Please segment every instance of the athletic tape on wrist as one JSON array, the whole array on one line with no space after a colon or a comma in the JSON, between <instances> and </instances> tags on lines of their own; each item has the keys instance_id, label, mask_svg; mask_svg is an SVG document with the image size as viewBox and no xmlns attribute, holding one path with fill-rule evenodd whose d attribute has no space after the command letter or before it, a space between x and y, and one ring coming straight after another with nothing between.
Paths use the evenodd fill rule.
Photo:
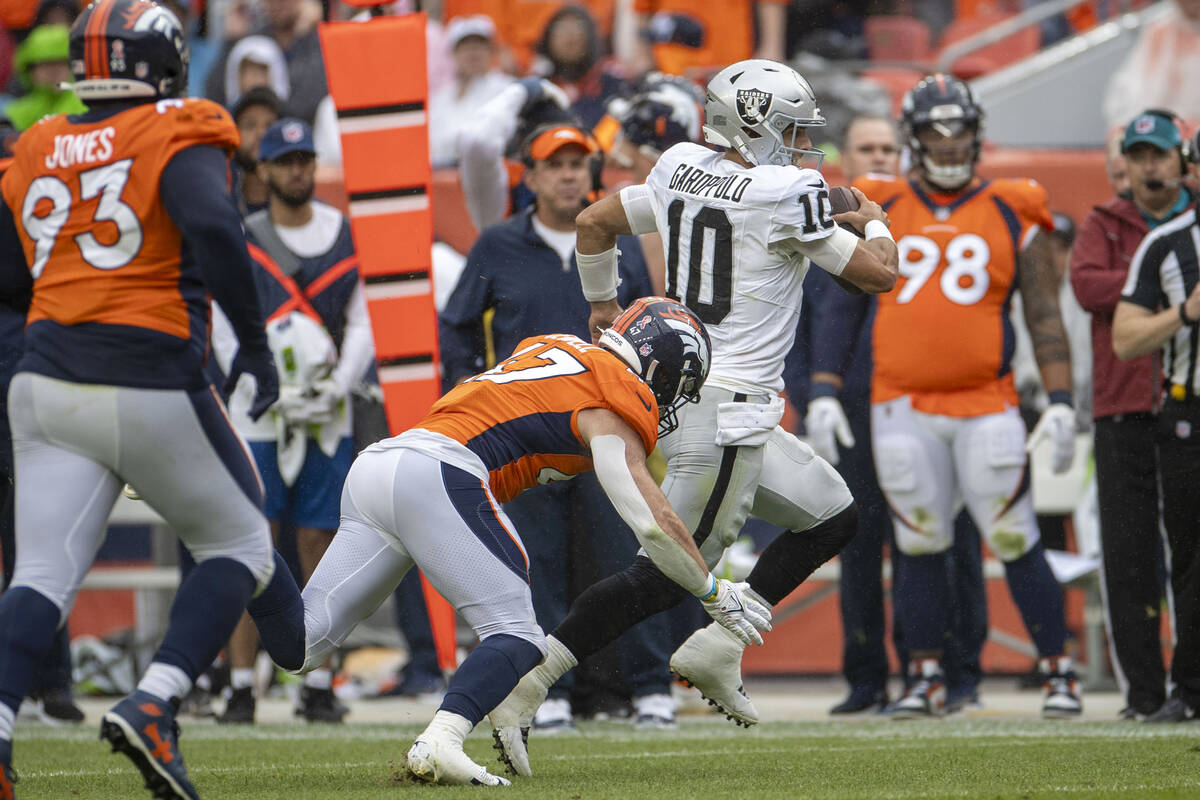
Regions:
<instances>
[{"instance_id":1,"label":"athletic tape on wrist","mask_svg":"<svg viewBox=\"0 0 1200 800\"><path fill-rule=\"evenodd\" d=\"M584 254L576 251L575 258L585 299L589 302L601 302L615 299L620 281L618 277L618 250L614 247L599 254Z\"/></svg>"},{"instance_id":2,"label":"athletic tape on wrist","mask_svg":"<svg viewBox=\"0 0 1200 800\"><path fill-rule=\"evenodd\" d=\"M864 236L865 240L869 241L875 238L885 237L894 242L892 235L886 224L879 220L873 219L868 222L864 229Z\"/></svg>"}]
</instances>

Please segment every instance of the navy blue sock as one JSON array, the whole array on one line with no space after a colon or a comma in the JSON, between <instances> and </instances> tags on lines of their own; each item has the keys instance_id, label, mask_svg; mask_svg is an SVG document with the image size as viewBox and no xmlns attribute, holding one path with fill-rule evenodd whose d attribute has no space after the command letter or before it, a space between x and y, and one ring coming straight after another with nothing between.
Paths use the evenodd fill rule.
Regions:
<instances>
[{"instance_id":1,"label":"navy blue sock","mask_svg":"<svg viewBox=\"0 0 1200 800\"><path fill-rule=\"evenodd\" d=\"M261 644L275 663L287 670L296 670L303 666L306 648L304 609L301 594L295 579L284 558L276 551L274 555L275 568L272 579L262 593L250 602L247 609L258 630Z\"/></svg>"},{"instance_id":2,"label":"navy blue sock","mask_svg":"<svg viewBox=\"0 0 1200 800\"><path fill-rule=\"evenodd\" d=\"M60 610L50 599L29 587L17 586L0 594L0 702L16 712L33 683L35 670L44 660L54 641L60 619Z\"/></svg>"},{"instance_id":3,"label":"navy blue sock","mask_svg":"<svg viewBox=\"0 0 1200 800\"><path fill-rule=\"evenodd\" d=\"M511 692L523 675L542 661L543 655L530 641L511 635L497 634L484 639L462 664L452 678L439 710L451 712L467 718L473 725L477 724Z\"/></svg>"},{"instance_id":4,"label":"navy blue sock","mask_svg":"<svg viewBox=\"0 0 1200 800\"><path fill-rule=\"evenodd\" d=\"M178 667L193 681L209 667L229 638L254 590L256 581L247 567L232 558L218 557L198 563L181 585L171 608L167 635L152 660Z\"/></svg>"},{"instance_id":5,"label":"navy blue sock","mask_svg":"<svg viewBox=\"0 0 1200 800\"><path fill-rule=\"evenodd\" d=\"M893 587L895 610L904 625L903 635L906 648L911 653L943 650L949 625L947 561L945 553L915 556L902 554L897 549L891 556L900 563L896 571L904 577Z\"/></svg>"},{"instance_id":6,"label":"navy blue sock","mask_svg":"<svg viewBox=\"0 0 1200 800\"><path fill-rule=\"evenodd\" d=\"M1045 558L1043 546L1040 541L1028 553L1013 561L1005 563L1005 569L1011 595L1021 614L1024 622L1040 656L1053 656L1063 654L1066 635L1063 593Z\"/></svg>"}]
</instances>

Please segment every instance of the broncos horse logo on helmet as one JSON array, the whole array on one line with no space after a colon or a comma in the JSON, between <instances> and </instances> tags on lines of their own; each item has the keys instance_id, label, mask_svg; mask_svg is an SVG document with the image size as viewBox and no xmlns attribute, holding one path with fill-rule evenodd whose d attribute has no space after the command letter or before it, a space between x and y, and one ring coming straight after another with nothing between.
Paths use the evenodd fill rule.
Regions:
<instances>
[{"instance_id":1,"label":"broncos horse logo on helmet","mask_svg":"<svg viewBox=\"0 0 1200 800\"><path fill-rule=\"evenodd\" d=\"M904 96L901 109L901 124L915 165L930 184L948 191L958 191L973 179L975 165L980 155L983 112L966 83L949 75L935 74L923 79Z\"/></svg>"},{"instance_id":2,"label":"broncos horse logo on helmet","mask_svg":"<svg viewBox=\"0 0 1200 800\"><path fill-rule=\"evenodd\" d=\"M707 331L698 317L681 303L662 297L648 297L636 300L600 336L599 345L617 355L649 386L658 404L659 416L659 437L668 434L678 426L677 412L684 404L699 402L700 389L707 377L711 361L711 345Z\"/></svg>"},{"instance_id":3,"label":"broncos horse logo on helmet","mask_svg":"<svg viewBox=\"0 0 1200 800\"><path fill-rule=\"evenodd\" d=\"M189 53L181 23L170 10L150 0L96 0L81 13L71 28L69 58L75 80L73 91L84 102L130 98L172 98L181 96L186 88Z\"/></svg>"},{"instance_id":4,"label":"broncos horse logo on helmet","mask_svg":"<svg viewBox=\"0 0 1200 800\"><path fill-rule=\"evenodd\" d=\"M735 150L750 164L788 166L805 156L814 157L819 165L824 153L820 149L797 147L794 139L801 129L825 125L811 86L799 73L783 64L763 59L750 59L733 64L718 72L707 85L704 133L706 142Z\"/></svg>"}]
</instances>

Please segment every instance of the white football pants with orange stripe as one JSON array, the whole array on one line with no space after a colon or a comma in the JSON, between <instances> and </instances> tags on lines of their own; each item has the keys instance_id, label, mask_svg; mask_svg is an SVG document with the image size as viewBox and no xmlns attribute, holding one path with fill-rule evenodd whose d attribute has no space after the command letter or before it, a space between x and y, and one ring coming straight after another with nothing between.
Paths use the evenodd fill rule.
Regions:
<instances>
[{"instance_id":1,"label":"white football pants with orange stripe","mask_svg":"<svg viewBox=\"0 0 1200 800\"><path fill-rule=\"evenodd\" d=\"M546 639L535 619L528 577L528 559L518 533L490 490L482 462L465 447L437 434L416 429L368 448L357 457L343 486L340 527L302 593L305 610L306 660L301 672L317 668L363 619L375 611L414 564L482 639L495 634L509 634L529 641L545 653ZM400 446L398 440L409 441L412 446Z\"/></svg>"}]
</instances>

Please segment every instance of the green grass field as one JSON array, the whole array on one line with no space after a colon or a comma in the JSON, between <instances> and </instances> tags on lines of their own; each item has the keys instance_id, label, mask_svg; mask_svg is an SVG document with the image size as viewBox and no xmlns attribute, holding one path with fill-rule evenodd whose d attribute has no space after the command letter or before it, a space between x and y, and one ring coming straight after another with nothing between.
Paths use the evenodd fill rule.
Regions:
<instances>
[{"instance_id":1,"label":"green grass field","mask_svg":"<svg viewBox=\"0 0 1200 800\"><path fill-rule=\"evenodd\" d=\"M673 800L677 798L883 798L924 800L928 798L1200 798L1200 724L1154 727L1128 723L1055 723L958 719L921 723L887 722L769 722L748 731L710 719L685 720L677 732L642 732L622 723L583 723L582 736L533 740L534 778L516 779L512 788L433 787L404 778L403 755L420 727L413 725L348 725L344 727L263 725L240 729L188 723L181 743L196 787L206 800L363 800L424 796L443 800L494 793L541 800ZM19 730L15 762L20 778L17 796L23 800L76 798L110 800L148 797L135 770L124 757L108 753L91 725L81 729L29 727ZM497 770L489 735L478 732L467 743L468 754Z\"/></svg>"}]
</instances>

